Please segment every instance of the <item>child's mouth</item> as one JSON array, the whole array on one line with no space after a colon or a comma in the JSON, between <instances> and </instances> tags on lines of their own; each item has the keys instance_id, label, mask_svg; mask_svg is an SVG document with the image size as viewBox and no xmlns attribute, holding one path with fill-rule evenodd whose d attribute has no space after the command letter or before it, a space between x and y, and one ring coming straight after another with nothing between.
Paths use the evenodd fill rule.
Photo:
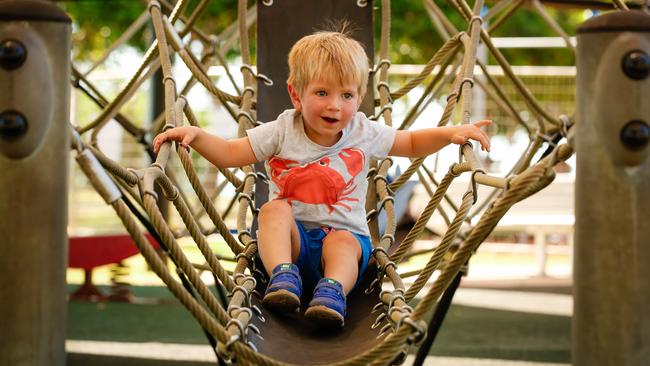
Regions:
<instances>
[{"instance_id":1,"label":"child's mouth","mask_svg":"<svg viewBox=\"0 0 650 366\"><path fill-rule=\"evenodd\" d=\"M322 119L329 123L334 123L338 122L338 119L334 118L326 117L322 117Z\"/></svg>"}]
</instances>

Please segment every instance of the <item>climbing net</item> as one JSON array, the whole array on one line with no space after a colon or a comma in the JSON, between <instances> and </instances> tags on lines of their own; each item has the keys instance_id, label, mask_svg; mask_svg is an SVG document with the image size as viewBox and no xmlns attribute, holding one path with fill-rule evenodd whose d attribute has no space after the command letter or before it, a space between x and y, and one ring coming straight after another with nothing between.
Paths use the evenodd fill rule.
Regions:
<instances>
[{"instance_id":1,"label":"climbing net","mask_svg":"<svg viewBox=\"0 0 650 366\"><path fill-rule=\"evenodd\" d=\"M185 95L199 83L237 121L239 137L258 123L256 116L257 80L268 83L269 79L253 70L249 49L248 30L256 16L255 7L248 9L246 0L238 0L238 22L218 36L210 36L194 25L209 3L203 0L186 15L187 0L169 4L163 0L151 0L147 9L108 51L107 55L121 45L150 19L155 32L155 38L137 70L122 90L109 101L87 76L97 65L84 72L73 66L73 84L101 108L101 113L89 123L71 128L78 163L94 187L115 211L150 266L206 331L216 339L216 348L220 358L246 364L274 365L283 363L257 351L251 339L259 330L252 323L253 317L262 318L261 310L252 301L259 278L255 261L258 246L250 228L257 211L254 200L255 184L267 179L250 165L235 169L219 169L224 182L211 192L205 188L190 152L179 145L164 144L152 164L141 169L123 167L99 149L98 133L113 119L150 150L150 139L162 130L187 123L198 127L199 121ZM377 345L339 363L349 365L388 364L401 352L422 340L427 326L423 319L480 245L514 204L539 191L554 180L554 165L569 158L574 151L569 143L557 143L567 135L574 121L570 116L553 116L543 108L491 41L490 34L523 4L523 0L498 2L482 17L483 1L477 0L471 8L464 0L449 1L466 21L468 29L459 32L432 0L423 0L423 6L446 41L419 73L396 91L391 91L388 81L391 65L388 55L390 32L390 0L381 0L381 39L376 66L371 70L378 98L374 100L376 122L393 125L393 103L425 82L425 91L399 125L399 129L408 129L432 101L439 98L443 90L449 90L439 126L447 125L455 112L460 114L462 123L469 123L473 87L481 87L514 120L527 131L530 138L527 148L509 172L503 176L490 175L483 170L471 144L460 145L458 162L451 164L440 182L423 163L425 158L413 159L407 170L393 180L387 178L393 161L389 158L377 162L367 178L372 182L368 216L378 277L370 287L382 288L376 310L382 310L374 325L381 327ZM165 110L147 129L138 126L121 110L138 89L160 68L163 74ZM404 239L397 244L394 196L415 173L430 195L429 202ZM484 44L503 71L508 81L526 102L534 122L524 121L502 87L477 57L477 46ZM413 245L437 210L446 221L448 226L439 244L425 253L413 250ZM236 219L237 234L233 235L224 220L231 207L220 211L214 203L227 184L237 191L231 202L238 207ZM233 45L237 36L240 46L244 88L238 88L223 56ZM217 88L206 70L216 62L224 66L238 93L231 94ZM170 201L185 227L182 231L172 231L157 203L163 199ZM200 271L211 272L231 297L227 303L221 302L200 277ZM462 175L470 175L469 184L457 206L446 194L454 179ZM176 266L179 281L145 238L145 229L155 236ZM205 259L203 264L192 263L179 244L180 237L190 237ZM532 0L533 9L572 47L568 36L546 11L541 1ZM233 258L214 254L206 236L218 232L233 253ZM398 264L413 256L430 254L427 264L408 273L398 273ZM173 56L191 71L191 78L182 87L172 68ZM169 167L179 161L191 189L186 190L176 170ZM199 57L192 52L191 42L200 42L202 52ZM479 197L478 189L481 185L493 188L485 197ZM379 230L379 214L386 211L385 230ZM484 79L474 78L475 65L483 71ZM421 299L415 308L408 304L421 292ZM436 270L438 275L426 291L422 291ZM537 161L532 160L543 148L549 152ZM441 209L443 201L450 203L453 213ZM406 276L416 278L407 288L403 280ZM231 272L223 266L227 260L235 263ZM621 1L613 1L614 8L627 9ZM207 228L201 221L206 215L211 225ZM494 20L487 29L481 26L488 19ZM367 2L357 1L357 6L368 6ZM263 1L263 6L272 6L272 2Z\"/></svg>"}]
</instances>

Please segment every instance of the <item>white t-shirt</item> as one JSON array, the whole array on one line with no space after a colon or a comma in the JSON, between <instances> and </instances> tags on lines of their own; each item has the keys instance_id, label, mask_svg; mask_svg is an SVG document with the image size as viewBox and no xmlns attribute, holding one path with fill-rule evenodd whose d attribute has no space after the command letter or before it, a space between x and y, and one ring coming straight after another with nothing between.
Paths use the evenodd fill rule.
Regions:
<instances>
[{"instance_id":1,"label":"white t-shirt","mask_svg":"<svg viewBox=\"0 0 650 366\"><path fill-rule=\"evenodd\" d=\"M367 188L367 176L370 159L382 159L386 157L394 142L396 130L382 123L371 121L362 113L358 112L344 129L342 136L336 144L330 147L322 146L310 140L305 133L301 114L292 109L282 112L275 121L269 122L247 131L254 154L260 161L265 160L265 167L269 180L269 199L285 199L291 204L294 218L302 223L305 228L310 229L326 226L365 235L369 234L366 220L365 203Z\"/></svg>"}]
</instances>

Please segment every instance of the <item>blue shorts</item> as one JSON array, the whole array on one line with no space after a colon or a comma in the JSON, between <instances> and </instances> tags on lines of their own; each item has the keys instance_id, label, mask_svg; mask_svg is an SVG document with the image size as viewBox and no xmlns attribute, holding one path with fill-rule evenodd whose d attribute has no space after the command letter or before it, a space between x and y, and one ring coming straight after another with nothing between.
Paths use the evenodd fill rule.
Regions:
<instances>
[{"instance_id":1,"label":"blue shorts","mask_svg":"<svg viewBox=\"0 0 650 366\"><path fill-rule=\"evenodd\" d=\"M303 280L314 284L323 277L323 270L321 261L322 253L322 242L328 232L320 228L306 230L300 222L296 221L300 237L300 253L296 265L300 270ZM352 233L358 241L362 251L359 267L357 280L355 286L359 283L365 270L366 270L372 249L372 245L368 236Z\"/></svg>"}]
</instances>

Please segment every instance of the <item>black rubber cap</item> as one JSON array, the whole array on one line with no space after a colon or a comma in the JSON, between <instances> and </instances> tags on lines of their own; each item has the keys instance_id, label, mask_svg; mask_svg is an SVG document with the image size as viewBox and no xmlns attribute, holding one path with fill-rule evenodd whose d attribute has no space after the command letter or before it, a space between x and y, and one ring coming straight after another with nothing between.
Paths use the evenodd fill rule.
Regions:
<instances>
[{"instance_id":1,"label":"black rubber cap","mask_svg":"<svg viewBox=\"0 0 650 366\"><path fill-rule=\"evenodd\" d=\"M630 78L634 80L642 80L647 78L650 74L650 57L647 53L642 50L632 50L625 54L622 59L621 64L622 69L626 75Z\"/></svg>"},{"instance_id":2,"label":"black rubber cap","mask_svg":"<svg viewBox=\"0 0 650 366\"><path fill-rule=\"evenodd\" d=\"M17 111L13 110L7 110L0 113L0 138L10 140L14 140L22 136L26 133L28 127L28 123L26 117L21 113Z\"/></svg>"},{"instance_id":3,"label":"black rubber cap","mask_svg":"<svg viewBox=\"0 0 650 366\"><path fill-rule=\"evenodd\" d=\"M633 31L640 32L650 32L650 15L640 10L632 10L628 11L618 11L606 13L592 18L583 23L577 30L577 34L584 33L607 32Z\"/></svg>"},{"instance_id":4,"label":"black rubber cap","mask_svg":"<svg viewBox=\"0 0 650 366\"><path fill-rule=\"evenodd\" d=\"M644 149L648 144L650 140L650 126L643 121L639 120L632 120L625 125L621 131L620 137L622 142L625 147L632 151L639 151Z\"/></svg>"},{"instance_id":5,"label":"black rubber cap","mask_svg":"<svg viewBox=\"0 0 650 366\"><path fill-rule=\"evenodd\" d=\"M71 18L60 8L51 2L34 0L0 0L0 21L39 21L58 22L71 23Z\"/></svg>"},{"instance_id":6,"label":"black rubber cap","mask_svg":"<svg viewBox=\"0 0 650 366\"><path fill-rule=\"evenodd\" d=\"M19 68L24 63L27 58L27 51L24 45L19 41L12 39L6 39L0 41L0 67L7 70L13 70Z\"/></svg>"}]
</instances>

